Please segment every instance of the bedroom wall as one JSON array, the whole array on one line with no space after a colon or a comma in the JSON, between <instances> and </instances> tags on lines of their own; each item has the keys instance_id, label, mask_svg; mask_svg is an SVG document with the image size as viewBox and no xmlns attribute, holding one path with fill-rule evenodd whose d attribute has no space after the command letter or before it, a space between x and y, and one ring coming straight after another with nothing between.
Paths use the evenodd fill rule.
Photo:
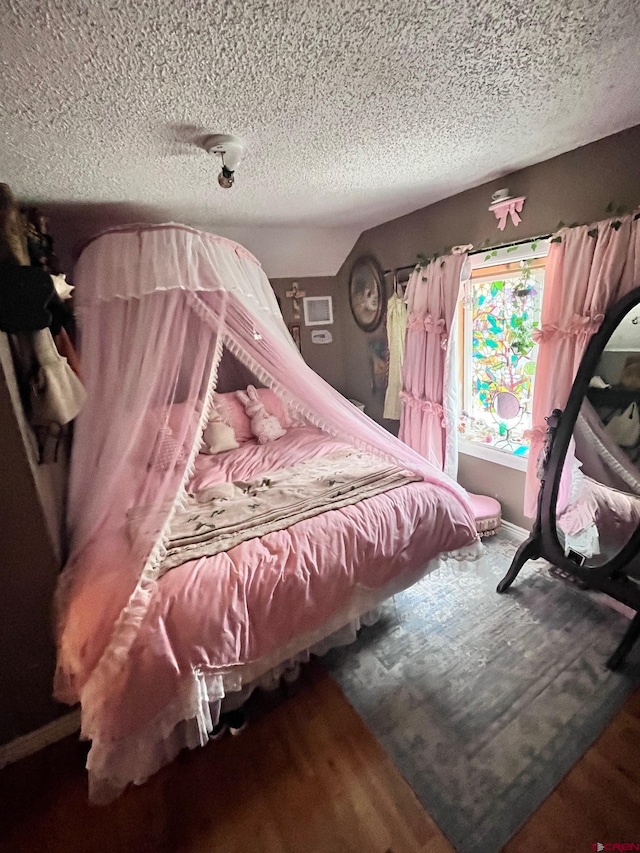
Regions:
<instances>
[{"instance_id":1,"label":"bedroom wall","mask_svg":"<svg viewBox=\"0 0 640 853\"><path fill-rule=\"evenodd\" d=\"M335 284L336 315L344 348L345 373L344 392L367 403L367 413L382 423L382 398L371 394L367 348L370 337L357 327L349 310L347 292L349 272L355 259L364 254L373 254L385 269L413 264L420 252L428 256L449 246L470 243L477 246L488 238L496 245L551 233L561 220L567 224L596 221L607 217L606 207L611 201L630 209L640 204L640 125L534 166L510 174L507 166L502 176L480 186L366 231L360 236L336 277ZM521 512L524 477L520 472L471 457L462 457L459 480L472 491L498 491L508 521L522 525L526 522ZM493 191L508 186L511 195L527 196L520 226L516 228L509 222L503 233L498 231L495 216L487 210Z\"/></svg>"},{"instance_id":2,"label":"bedroom wall","mask_svg":"<svg viewBox=\"0 0 640 853\"><path fill-rule=\"evenodd\" d=\"M345 344L342 325L337 319L336 290L336 279L332 276L322 277L271 278L271 284L280 301L281 308L285 322L289 325L294 323L300 326L301 333L302 355L309 366L336 389L344 393L346 376L344 357ZM305 326L302 301L300 299L300 319L294 319L292 300L285 295L296 281L298 285L298 289L305 292L307 296L325 296L329 295L333 297L334 323L330 325L309 327ZM312 344L311 333L313 329L326 329L332 333L333 341L329 344ZM340 314L343 309L340 300Z\"/></svg>"},{"instance_id":3,"label":"bedroom wall","mask_svg":"<svg viewBox=\"0 0 640 853\"><path fill-rule=\"evenodd\" d=\"M3 522L0 526L0 588L2 592L0 637L0 746L49 722L68 709L52 700L52 688L55 663L55 648L52 633L52 602L60 564L59 519L62 513L62 499L60 465L34 465L29 443L25 440L23 419L6 335L0 332L0 432L3 452L0 456L0 510Z\"/></svg>"}]
</instances>

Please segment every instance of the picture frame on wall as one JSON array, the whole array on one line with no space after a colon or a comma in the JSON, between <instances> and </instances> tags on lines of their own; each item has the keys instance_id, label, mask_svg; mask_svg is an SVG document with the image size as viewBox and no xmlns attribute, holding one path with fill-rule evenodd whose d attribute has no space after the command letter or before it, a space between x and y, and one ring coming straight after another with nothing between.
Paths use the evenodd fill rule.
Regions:
<instances>
[{"instance_id":1,"label":"picture frame on wall","mask_svg":"<svg viewBox=\"0 0 640 853\"><path fill-rule=\"evenodd\" d=\"M349 303L354 320L362 331L371 332L378 328L382 320L386 306L386 291L384 274L375 258L368 256L363 256L355 261L351 271L349 282Z\"/></svg>"},{"instance_id":2,"label":"picture frame on wall","mask_svg":"<svg viewBox=\"0 0 640 853\"><path fill-rule=\"evenodd\" d=\"M289 329L290 333L299 351L302 352L301 337L301 326L298 324L290 324Z\"/></svg>"}]
</instances>

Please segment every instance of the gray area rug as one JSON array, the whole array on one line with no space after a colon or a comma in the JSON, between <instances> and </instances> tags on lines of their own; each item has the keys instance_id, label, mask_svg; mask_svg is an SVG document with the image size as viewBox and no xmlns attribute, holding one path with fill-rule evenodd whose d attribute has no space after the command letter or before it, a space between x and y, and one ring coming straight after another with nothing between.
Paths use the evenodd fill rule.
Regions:
<instances>
[{"instance_id":1,"label":"gray area rug","mask_svg":"<svg viewBox=\"0 0 640 853\"><path fill-rule=\"evenodd\" d=\"M527 564L508 593L499 596L494 589L509 565L517 545L502 533L486 542L488 558L481 570L441 569L386 604L380 622L362 630L357 644L331 652L323 660L347 697L388 752L424 806L460 853L497 853L588 748L640 680L640 643L634 648L622 673L611 673L604 665L629 623L626 618L591 595L550 576L543 562Z\"/></svg>"}]
</instances>

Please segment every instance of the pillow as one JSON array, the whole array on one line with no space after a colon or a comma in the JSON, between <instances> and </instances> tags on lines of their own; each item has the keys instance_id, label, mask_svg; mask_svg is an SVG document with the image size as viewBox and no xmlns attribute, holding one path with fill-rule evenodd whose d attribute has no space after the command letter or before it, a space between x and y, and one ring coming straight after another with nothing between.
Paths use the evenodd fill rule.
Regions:
<instances>
[{"instance_id":1,"label":"pillow","mask_svg":"<svg viewBox=\"0 0 640 853\"><path fill-rule=\"evenodd\" d=\"M244 406L236 396L236 392L216 394L214 407L218 410L211 415L210 422L215 421L218 417L233 428L236 441L242 444L255 438L251 429L251 421L245 410ZM292 426L292 421L279 397L270 389L257 389L257 393L267 412L277 418L285 429Z\"/></svg>"},{"instance_id":2,"label":"pillow","mask_svg":"<svg viewBox=\"0 0 640 853\"><path fill-rule=\"evenodd\" d=\"M154 441L154 446L151 459L152 466L164 472L174 465L186 463L191 449L192 428L193 418L197 417L197 406L192 402L180 402L165 407L159 406L151 407L144 415L144 433L140 440L147 443ZM179 443L179 436L184 433L183 440Z\"/></svg>"},{"instance_id":3,"label":"pillow","mask_svg":"<svg viewBox=\"0 0 640 853\"><path fill-rule=\"evenodd\" d=\"M238 448L239 444L236 439L233 428L227 424L219 421L210 421L205 428L203 434L203 439L204 443L201 452L207 454L215 454Z\"/></svg>"},{"instance_id":4,"label":"pillow","mask_svg":"<svg viewBox=\"0 0 640 853\"><path fill-rule=\"evenodd\" d=\"M187 450L178 443L169 425L163 425L158 434L153 455L153 467L165 472L171 467L186 463L188 458Z\"/></svg>"},{"instance_id":5,"label":"pillow","mask_svg":"<svg viewBox=\"0 0 640 853\"><path fill-rule=\"evenodd\" d=\"M210 422L222 421L233 429L236 442L243 443L252 440L254 437L251 430L250 419L247 415L243 405L236 397L235 392L220 394L216 394L215 399L215 407L210 416Z\"/></svg>"}]
</instances>

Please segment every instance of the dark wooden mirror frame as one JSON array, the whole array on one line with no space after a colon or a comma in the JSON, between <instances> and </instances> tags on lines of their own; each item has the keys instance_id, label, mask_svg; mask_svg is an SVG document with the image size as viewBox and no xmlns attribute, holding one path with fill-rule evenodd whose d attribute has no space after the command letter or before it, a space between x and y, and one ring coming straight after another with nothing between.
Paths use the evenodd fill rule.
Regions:
<instances>
[{"instance_id":1,"label":"dark wooden mirror frame","mask_svg":"<svg viewBox=\"0 0 640 853\"><path fill-rule=\"evenodd\" d=\"M380 325L386 309L386 288L384 272L375 258L370 255L365 255L356 259L351 269L348 284L348 294L350 309L354 320L361 330L368 333L376 330ZM353 282L355 273L358 268L367 268L372 280L375 284L378 295L378 307L374 318L366 324L358 314L353 301Z\"/></svg>"},{"instance_id":2,"label":"dark wooden mirror frame","mask_svg":"<svg viewBox=\"0 0 640 853\"><path fill-rule=\"evenodd\" d=\"M609 669L616 669L621 666L636 640L640 637L640 586L629 579L628 572L640 580L640 526L636 530L622 550L608 562L596 567L582 566L566 555L558 537L556 525L556 504L564 462L576 422L590 382L608 341L622 319L632 308L640 303L640 286L621 299L607 314L599 330L589 342L574 381L564 412L557 409L547 418L548 428L545 441L543 471L538 498L537 516L530 536L518 549L508 571L497 587L499 594L507 591L526 562L531 559L543 558L572 575L586 588L601 591L637 611L620 643L607 662Z\"/></svg>"}]
</instances>

